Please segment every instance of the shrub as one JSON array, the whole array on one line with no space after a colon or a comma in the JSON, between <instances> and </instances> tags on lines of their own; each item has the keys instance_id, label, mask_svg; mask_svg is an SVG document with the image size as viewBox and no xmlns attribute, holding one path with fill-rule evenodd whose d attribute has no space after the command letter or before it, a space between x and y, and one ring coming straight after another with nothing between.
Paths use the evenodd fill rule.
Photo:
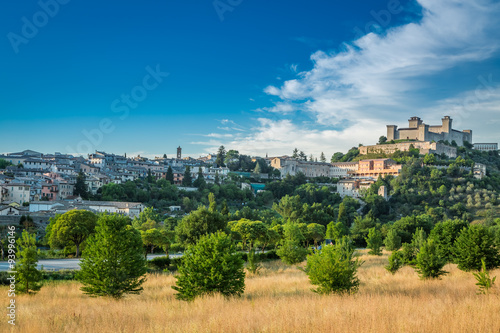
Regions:
<instances>
[{"instance_id":1,"label":"shrub","mask_svg":"<svg viewBox=\"0 0 500 333\"><path fill-rule=\"evenodd\" d=\"M307 257L307 264L304 270L310 279L311 284L318 286L313 292L324 294L352 294L358 291L359 287L359 280L356 275L358 267L363 263L353 257L354 248L350 239L343 237L336 245L326 246L321 250Z\"/></svg>"},{"instance_id":2,"label":"shrub","mask_svg":"<svg viewBox=\"0 0 500 333\"><path fill-rule=\"evenodd\" d=\"M147 264L148 267L154 270L162 270L162 271L169 268L171 261L171 259L170 258L165 256L166 257L156 257L148 261Z\"/></svg>"},{"instance_id":3,"label":"shrub","mask_svg":"<svg viewBox=\"0 0 500 333\"><path fill-rule=\"evenodd\" d=\"M456 219L458 220L449 220L437 223L431 232L429 237L435 240L438 251L438 255L449 262L453 262L453 251L454 243L460 232L464 228L468 227L469 223L466 221Z\"/></svg>"},{"instance_id":4,"label":"shrub","mask_svg":"<svg viewBox=\"0 0 500 333\"><path fill-rule=\"evenodd\" d=\"M388 232L385 240L384 241L385 246L387 251L396 251L400 249L402 244L401 243L401 238L398 234L396 230L391 228Z\"/></svg>"},{"instance_id":5,"label":"shrub","mask_svg":"<svg viewBox=\"0 0 500 333\"><path fill-rule=\"evenodd\" d=\"M476 285L477 285L479 290L477 294L486 294L490 291L489 290L494 284L496 277L490 278L489 273L489 272L486 267L486 265L484 259L481 260L482 264L482 271L477 273L473 273L473 274L477 281Z\"/></svg>"},{"instance_id":6,"label":"shrub","mask_svg":"<svg viewBox=\"0 0 500 333\"><path fill-rule=\"evenodd\" d=\"M430 239L423 244L418 253L416 259L416 269L421 279L439 278L443 275L448 273L442 269L446 263L446 260L440 257L439 256L436 244L435 244L434 240Z\"/></svg>"},{"instance_id":7,"label":"shrub","mask_svg":"<svg viewBox=\"0 0 500 333\"><path fill-rule=\"evenodd\" d=\"M146 261L143 255L143 247L140 232L131 226L129 218L115 214L99 216L94 234L87 241L87 245L83 253L83 258L80 265L81 269L77 275L77 279L84 285L81 289L84 293L93 296L110 296L114 298L121 298L125 293L138 294L144 288L140 287L145 280Z\"/></svg>"},{"instance_id":8,"label":"shrub","mask_svg":"<svg viewBox=\"0 0 500 333\"><path fill-rule=\"evenodd\" d=\"M381 232L374 227L369 229L368 235L365 239L367 244L367 248L371 250L367 253L369 254L374 255L380 255L382 254L381 249L381 247L383 243L383 238Z\"/></svg>"},{"instance_id":9,"label":"shrub","mask_svg":"<svg viewBox=\"0 0 500 333\"><path fill-rule=\"evenodd\" d=\"M399 269L405 265L404 257L402 251L395 251L388 257L389 263L385 268L389 272L394 275Z\"/></svg>"},{"instance_id":10,"label":"shrub","mask_svg":"<svg viewBox=\"0 0 500 333\"><path fill-rule=\"evenodd\" d=\"M292 265L299 263L305 260L308 252L301 244L304 239L304 237L297 223L291 223L289 222L284 225L284 237L279 248L276 252L283 262L287 264Z\"/></svg>"},{"instance_id":11,"label":"shrub","mask_svg":"<svg viewBox=\"0 0 500 333\"><path fill-rule=\"evenodd\" d=\"M24 230L20 238L17 239L17 261L14 270L16 272L16 291L23 293L28 293L28 294L37 292L41 288L42 274L37 268L38 258L36 244L36 236L31 234Z\"/></svg>"},{"instance_id":12,"label":"shrub","mask_svg":"<svg viewBox=\"0 0 500 333\"><path fill-rule=\"evenodd\" d=\"M455 257L455 261L458 265L458 268L465 271L469 271L474 270L479 271L481 268L481 261L483 258L487 269L494 269L500 265L500 256L498 247L495 243L494 235L488 228L482 225L471 225L460 232L459 236L455 242L454 251Z\"/></svg>"},{"instance_id":13,"label":"shrub","mask_svg":"<svg viewBox=\"0 0 500 333\"><path fill-rule=\"evenodd\" d=\"M60 270L58 271L42 271L43 279L45 281L64 281L75 280L76 278L77 271L75 270Z\"/></svg>"},{"instance_id":14,"label":"shrub","mask_svg":"<svg viewBox=\"0 0 500 333\"><path fill-rule=\"evenodd\" d=\"M255 274L261 269L261 266L258 259L258 256L255 255L255 251L253 248L248 254L248 260L246 268L250 273Z\"/></svg>"},{"instance_id":15,"label":"shrub","mask_svg":"<svg viewBox=\"0 0 500 333\"><path fill-rule=\"evenodd\" d=\"M401 253L403 262L405 265L414 266L416 263L416 258L418 251L416 247L412 244L404 243L402 247Z\"/></svg>"},{"instance_id":16,"label":"shrub","mask_svg":"<svg viewBox=\"0 0 500 333\"><path fill-rule=\"evenodd\" d=\"M177 278L176 286L171 287L179 293L175 295L177 299L189 301L193 300L199 296L219 293L226 297L233 296L240 296L244 291L245 286L244 281L245 277L244 268L244 262L239 254L236 253L236 248L230 237L224 233L219 231L218 233L202 236L196 245L191 245L185 253L179 271Z\"/></svg>"}]
</instances>

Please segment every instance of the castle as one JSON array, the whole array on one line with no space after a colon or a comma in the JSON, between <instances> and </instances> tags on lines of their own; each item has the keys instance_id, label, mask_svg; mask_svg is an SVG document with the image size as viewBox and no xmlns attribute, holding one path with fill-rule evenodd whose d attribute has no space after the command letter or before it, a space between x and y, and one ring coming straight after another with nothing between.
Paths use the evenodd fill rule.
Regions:
<instances>
[{"instance_id":1,"label":"castle","mask_svg":"<svg viewBox=\"0 0 500 333\"><path fill-rule=\"evenodd\" d=\"M433 126L423 123L420 117L411 117L409 120L409 128L400 128L399 130L397 125L387 125L387 141L405 139L403 140L429 141L433 141L437 142L442 141L447 141L450 143L454 140L458 146L463 146L465 141L472 143L472 130L459 131L452 128L452 119L448 116L444 116L442 119L442 124Z\"/></svg>"}]
</instances>

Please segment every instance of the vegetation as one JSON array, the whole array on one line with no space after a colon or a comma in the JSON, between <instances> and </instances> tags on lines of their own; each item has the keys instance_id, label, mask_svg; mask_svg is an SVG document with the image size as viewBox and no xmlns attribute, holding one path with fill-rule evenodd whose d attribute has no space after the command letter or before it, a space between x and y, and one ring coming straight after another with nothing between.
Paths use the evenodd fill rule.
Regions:
<instances>
[{"instance_id":1,"label":"vegetation","mask_svg":"<svg viewBox=\"0 0 500 333\"><path fill-rule=\"evenodd\" d=\"M37 268L38 258L36 244L36 236L24 230L20 238L17 239L17 249L16 254L17 258L14 271L16 271L16 292L31 294L37 292L41 287L42 273Z\"/></svg>"},{"instance_id":2,"label":"vegetation","mask_svg":"<svg viewBox=\"0 0 500 333\"><path fill-rule=\"evenodd\" d=\"M367 248L370 249L369 254L374 255L381 255L382 253L381 247L382 247L383 242L382 233L374 227L370 229L367 237L366 238Z\"/></svg>"},{"instance_id":3,"label":"vegetation","mask_svg":"<svg viewBox=\"0 0 500 333\"><path fill-rule=\"evenodd\" d=\"M77 276L78 280L84 285L81 289L84 293L93 296L109 296L117 299L123 297L124 294L138 294L143 290L141 285L145 282L146 262L142 254L142 243L140 233L130 225L130 219L119 215L104 215L99 217L94 233L88 240L80 265L81 269Z\"/></svg>"},{"instance_id":4,"label":"vegetation","mask_svg":"<svg viewBox=\"0 0 500 333\"><path fill-rule=\"evenodd\" d=\"M233 296L239 296L244 292L245 284L244 262L236 252L234 244L229 236L222 232L218 232L213 234L202 236L195 245L191 245L185 253L182 264L179 268L179 274L176 276L177 282L172 288L177 291L176 298L182 300L191 301L198 297L203 295L220 294L226 297Z\"/></svg>"},{"instance_id":5,"label":"vegetation","mask_svg":"<svg viewBox=\"0 0 500 333\"><path fill-rule=\"evenodd\" d=\"M438 251L433 239L429 239L420 247L419 252L416 257L416 269L421 279L430 279L439 278L443 275L448 273L442 269L446 263L445 259L439 256Z\"/></svg>"},{"instance_id":6,"label":"vegetation","mask_svg":"<svg viewBox=\"0 0 500 333\"><path fill-rule=\"evenodd\" d=\"M284 263L291 265L300 263L306 259L307 254L307 250L301 244L305 239L302 233L298 224L292 222L288 222L283 226L284 232L284 236L278 249L277 252L278 255Z\"/></svg>"},{"instance_id":7,"label":"vegetation","mask_svg":"<svg viewBox=\"0 0 500 333\"><path fill-rule=\"evenodd\" d=\"M458 265L458 268L465 271L470 271L472 270L479 271L482 265L482 261L484 261L487 269L493 269L500 266L500 254L498 246L495 242L494 235L490 229L482 225L472 225L461 231L455 243L455 261Z\"/></svg>"},{"instance_id":8,"label":"vegetation","mask_svg":"<svg viewBox=\"0 0 500 333\"><path fill-rule=\"evenodd\" d=\"M486 265L484 259L480 262L482 262L482 271L473 274L477 281L476 285L477 285L479 290L478 293L481 294L488 294L489 290L493 287L494 283L495 283L496 277L490 278L489 272L486 267Z\"/></svg>"}]
</instances>

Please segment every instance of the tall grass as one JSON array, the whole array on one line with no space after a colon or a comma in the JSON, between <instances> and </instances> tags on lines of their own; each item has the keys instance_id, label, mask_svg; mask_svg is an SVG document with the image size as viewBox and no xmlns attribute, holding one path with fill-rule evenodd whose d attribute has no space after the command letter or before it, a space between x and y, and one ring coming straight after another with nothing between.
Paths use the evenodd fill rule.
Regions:
<instances>
[{"instance_id":1,"label":"tall grass","mask_svg":"<svg viewBox=\"0 0 500 333\"><path fill-rule=\"evenodd\" d=\"M190 303L179 301L174 298L175 291L170 288L176 281L172 275L149 275L142 294L129 296L119 301L105 298L91 298L80 293L78 282L50 282L35 296L20 296L16 298L18 321L14 331L19 332L177 332L500 332L500 294L496 286L488 296L477 295L474 277L457 269L455 265L449 265L444 268L451 273L437 281L421 281L411 267L404 267L393 276L383 268L387 261L387 253L380 257L363 255L364 264L358 274L361 281L359 293L353 296L323 296L313 293L306 275L295 267L288 267L278 262L264 263L259 275L247 275L245 295L240 298L226 299L216 296L202 298ZM5 315L0 325L0 331L9 332L9 326ZM3 286L0 292L6 296L7 290ZM491 275L500 275L500 270L495 270Z\"/></svg>"}]
</instances>

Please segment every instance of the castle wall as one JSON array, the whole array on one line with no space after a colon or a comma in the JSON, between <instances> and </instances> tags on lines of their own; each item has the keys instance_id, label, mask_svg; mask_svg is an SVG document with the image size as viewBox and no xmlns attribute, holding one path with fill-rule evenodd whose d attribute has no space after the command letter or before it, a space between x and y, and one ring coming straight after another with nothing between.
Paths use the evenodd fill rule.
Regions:
<instances>
[{"instance_id":1,"label":"castle wall","mask_svg":"<svg viewBox=\"0 0 500 333\"><path fill-rule=\"evenodd\" d=\"M401 129L397 131L397 139L409 139L418 140L419 136L419 132L417 128L413 128L415 129Z\"/></svg>"},{"instance_id":2,"label":"castle wall","mask_svg":"<svg viewBox=\"0 0 500 333\"><path fill-rule=\"evenodd\" d=\"M367 146L363 146L359 147L360 153L362 155L373 153L375 154L379 153L392 154L397 151L409 151L411 145L420 150L420 154L441 154L443 153L449 157L453 158L457 156L457 151L455 147L448 146L437 142L421 141L414 142L405 142L393 144L388 144Z\"/></svg>"}]
</instances>

